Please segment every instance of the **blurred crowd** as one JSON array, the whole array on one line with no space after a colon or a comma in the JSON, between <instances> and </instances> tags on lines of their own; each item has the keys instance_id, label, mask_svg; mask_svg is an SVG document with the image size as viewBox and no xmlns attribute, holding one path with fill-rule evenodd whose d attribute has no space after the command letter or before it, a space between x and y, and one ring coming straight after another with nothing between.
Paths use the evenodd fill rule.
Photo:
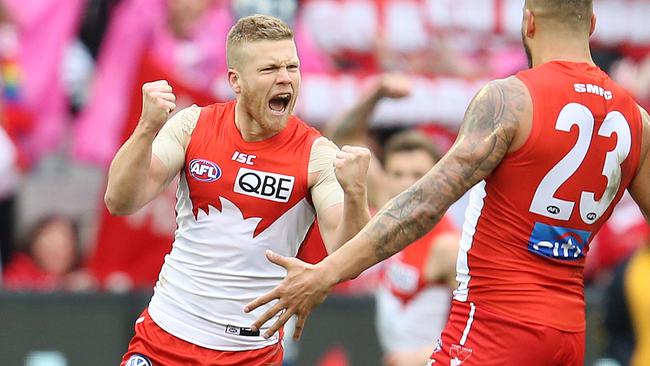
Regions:
<instances>
[{"instance_id":1,"label":"blurred crowd","mask_svg":"<svg viewBox=\"0 0 650 366\"><path fill-rule=\"evenodd\" d=\"M398 131L415 130L428 137L442 153L452 144L467 104L484 80L506 76L527 67L519 26L522 0L191 0L0 0L0 256L2 260L2 288L13 291L122 291L151 288L173 237L175 193L173 188L130 217L111 217L103 205L102 196L108 162L136 124L141 104L140 86L146 81L166 78L175 89L178 110L193 103L202 105L233 98L226 79L225 42L228 30L239 17L257 13L271 14L288 22L295 31L303 81L296 113L338 143L348 143L345 137L372 147L379 167L383 162L385 142ZM646 109L650 108L650 28L645 27L650 11L650 0L595 0L599 26L593 41L595 61L633 94ZM625 197L589 250L585 280L590 286L600 286L626 302L626 267L647 251L650 231L643 216L629 197ZM381 281L381 268L339 288L340 293L355 295L372 293ZM455 225L461 225L462 203L450 214ZM618 321L607 322L611 332L625 332ZM303 258L317 260L323 254L302 250ZM387 199L372 195L370 203L377 209ZM623 346L612 345L609 354L626 353ZM369 184L381 185L381 178L372 175ZM350 123L352 113L366 113Z\"/></svg>"}]
</instances>

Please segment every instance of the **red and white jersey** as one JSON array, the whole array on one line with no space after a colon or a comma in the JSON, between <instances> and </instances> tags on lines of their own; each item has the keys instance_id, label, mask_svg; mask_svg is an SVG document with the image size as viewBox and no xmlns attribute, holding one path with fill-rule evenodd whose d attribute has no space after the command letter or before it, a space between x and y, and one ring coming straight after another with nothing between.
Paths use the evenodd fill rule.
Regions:
<instances>
[{"instance_id":1,"label":"red and white jersey","mask_svg":"<svg viewBox=\"0 0 650 366\"><path fill-rule=\"evenodd\" d=\"M533 121L530 136L521 148L507 156L491 174L472 189L463 229L457 266L459 286L454 295L455 300L473 302L491 310L524 321L549 326L563 331L576 332L585 330L583 283L583 269L589 242L607 219L637 172L641 145L642 121L637 105L629 94L615 83L599 68L583 63L553 61L516 74L530 91L533 105Z\"/></svg>"},{"instance_id":2,"label":"red and white jersey","mask_svg":"<svg viewBox=\"0 0 650 366\"><path fill-rule=\"evenodd\" d=\"M385 352L401 351L423 347L431 344L432 340L439 337L447 319L451 298L451 289L447 283L433 283L427 282L424 274L427 261L438 237L450 233L456 234L458 230L448 216L443 216L439 223L427 234L388 259L382 268L381 280L376 293L377 321L378 338Z\"/></svg>"},{"instance_id":3,"label":"red and white jersey","mask_svg":"<svg viewBox=\"0 0 650 366\"><path fill-rule=\"evenodd\" d=\"M251 335L248 327L271 306L264 306L246 315L243 310L247 303L273 289L287 275L285 270L267 260L264 253L268 249L285 256L295 256L315 218L315 211L311 203L308 182L308 164L313 143L321 134L292 115L285 129L271 138L257 142L244 142L234 122L235 101L203 107L186 150L185 161L177 193L177 228L172 250L166 257L149 308L150 317L163 329L179 338L206 348L229 351L261 348L278 342L278 334L267 340L260 336Z\"/></svg>"}]
</instances>

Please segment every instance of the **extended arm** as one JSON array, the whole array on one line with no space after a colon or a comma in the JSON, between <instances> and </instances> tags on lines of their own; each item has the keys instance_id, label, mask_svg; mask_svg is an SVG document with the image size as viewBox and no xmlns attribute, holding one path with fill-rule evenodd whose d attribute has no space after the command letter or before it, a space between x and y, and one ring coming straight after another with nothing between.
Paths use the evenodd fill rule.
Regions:
<instances>
[{"instance_id":1,"label":"extended arm","mask_svg":"<svg viewBox=\"0 0 650 366\"><path fill-rule=\"evenodd\" d=\"M367 91L363 93L359 99L353 106L325 125L325 132L339 147L346 144L360 146L367 146L368 131L372 116L379 102L384 98L399 99L410 95L411 83L409 78L400 74L385 74L375 81ZM382 185L384 181L384 173L380 161L373 156L370 162L367 181L368 201L371 206L375 208L383 206L389 199Z\"/></svg>"},{"instance_id":2,"label":"extended arm","mask_svg":"<svg viewBox=\"0 0 650 366\"><path fill-rule=\"evenodd\" d=\"M338 253L328 258L320 264L335 283L355 277L365 269L391 256L429 231L440 219L450 205L461 197L465 192L492 172L507 153L514 138L521 120L530 114L531 104L530 97L526 88L522 82L514 78L490 82L478 93L468 108L458 138L448 153L421 180L389 202L356 237Z\"/></svg>"},{"instance_id":3,"label":"extended arm","mask_svg":"<svg viewBox=\"0 0 650 366\"><path fill-rule=\"evenodd\" d=\"M286 279L272 291L251 302L245 309L249 311L274 299L279 299L276 305L256 321L253 326L258 328L277 313L285 309L280 318L265 334L269 336L279 329L291 315L298 314L294 338L299 337L309 312L324 300L330 288L338 282L353 278L364 270L394 254L429 231L439 220L449 206L471 187L489 175L498 165L509 150L522 120L531 118L532 103L525 84L513 77L508 79L491 82L478 93L468 108L457 141L447 154L421 179L414 185L389 202L358 235L331 255L316 265L308 265L294 258L286 258L273 253L266 253L270 260L289 269Z\"/></svg>"},{"instance_id":4,"label":"extended arm","mask_svg":"<svg viewBox=\"0 0 650 366\"><path fill-rule=\"evenodd\" d=\"M380 101L385 98L399 99L410 95L411 86L410 79L405 76L398 74L385 74L375 81L368 90L364 92L356 103L349 109L325 125L325 133L337 144L365 145L372 114Z\"/></svg>"}]
</instances>

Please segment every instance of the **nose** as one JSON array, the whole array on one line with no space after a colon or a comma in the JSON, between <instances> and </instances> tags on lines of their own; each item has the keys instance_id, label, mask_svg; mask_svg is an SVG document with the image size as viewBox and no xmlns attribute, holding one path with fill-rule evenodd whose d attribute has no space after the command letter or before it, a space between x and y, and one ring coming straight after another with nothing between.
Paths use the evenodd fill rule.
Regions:
<instances>
[{"instance_id":1,"label":"nose","mask_svg":"<svg viewBox=\"0 0 650 366\"><path fill-rule=\"evenodd\" d=\"M280 67L278 71L276 79L276 82L281 84L290 83L291 81L288 70L286 67Z\"/></svg>"}]
</instances>

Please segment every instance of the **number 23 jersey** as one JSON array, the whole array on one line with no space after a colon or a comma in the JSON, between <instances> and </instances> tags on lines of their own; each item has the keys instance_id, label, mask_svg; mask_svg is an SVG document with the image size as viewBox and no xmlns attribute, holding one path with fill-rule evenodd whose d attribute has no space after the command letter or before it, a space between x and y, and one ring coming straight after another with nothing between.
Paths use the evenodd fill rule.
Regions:
<instances>
[{"instance_id":1,"label":"number 23 jersey","mask_svg":"<svg viewBox=\"0 0 650 366\"><path fill-rule=\"evenodd\" d=\"M638 107L630 95L598 68L589 64L553 61L516 74L529 90L533 105L532 129L527 140L521 148L507 155L489 176L472 189L461 240L457 266L459 286L454 295L455 300L475 302L520 320L553 327L566 332L579 332L585 329L583 270L589 242L606 220L637 172L641 145L642 123Z\"/></svg>"}]
</instances>

